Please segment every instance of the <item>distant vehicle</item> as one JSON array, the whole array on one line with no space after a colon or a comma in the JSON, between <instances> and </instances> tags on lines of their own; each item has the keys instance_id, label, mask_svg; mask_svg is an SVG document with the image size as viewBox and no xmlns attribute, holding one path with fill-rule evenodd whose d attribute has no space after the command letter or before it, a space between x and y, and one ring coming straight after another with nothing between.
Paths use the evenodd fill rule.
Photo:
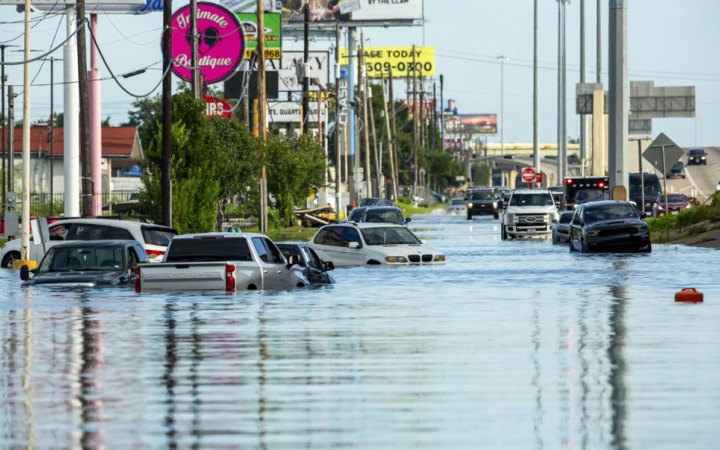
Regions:
<instances>
[{"instance_id":1,"label":"distant vehicle","mask_svg":"<svg viewBox=\"0 0 720 450\"><path fill-rule=\"evenodd\" d=\"M380 198L368 197L369 198L364 198L360 200L358 206L362 207L369 206L395 206L392 201Z\"/></svg>"},{"instance_id":2,"label":"distant vehicle","mask_svg":"<svg viewBox=\"0 0 720 450\"><path fill-rule=\"evenodd\" d=\"M141 243L151 262L158 262L162 260L169 242L177 234L176 230L164 226L132 221L108 219L67 219L54 222L48 226L50 241L43 244L35 241L34 236L30 237L30 259L37 261L42 259L46 250L59 242L67 241L122 240L134 240ZM3 267L7 268L11 266L13 260L20 260L21 239L17 238L6 243L0 250L0 258ZM32 234L37 234L34 230Z\"/></svg>"},{"instance_id":3,"label":"distant vehicle","mask_svg":"<svg viewBox=\"0 0 720 450\"><path fill-rule=\"evenodd\" d=\"M666 179L676 178L680 178L685 179L686 177L684 164L682 161L678 161L671 167L670 171L666 175Z\"/></svg>"},{"instance_id":4,"label":"distant vehicle","mask_svg":"<svg viewBox=\"0 0 720 450\"><path fill-rule=\"evenodd\" d=\"M96 241L80 241L60 243L50 248L41 261L38 268L31 271L25 265L21 270L21 277L24 286L100 287L125 285L134 282L135 275L134 271L138 264L148 262L148 258L141 244L136 241L126 240L100 240Z\"/></svg>"},{"instance_id":5,"label":"distant vehicle","mask_svg":"<svg viewBox=\"0 0 720 450\"><path fill-rule=\"evenodd\" d=\"M568 243L569 239L569 226L575 211L566 211L560 214L558 221L553 227L552 238L552 243L555 244L564 243Z\"/></svg>"},{"instance_id":6,"label":"distant vehicle","mask_svg":"<svg viewBox=\"0 0 720 450\"><path fill-rule=\"evenodd\" d=\"M569 154L567 157L567 161L569 165L579 165L581 164L581 160L577 154L573 153L574 154Z\"/></svg>"},{"instance_id":7,"label":"distant vehicle","mask_svg":"<svg viewBox=\"0 0 720 450\"><path fill-rule=\"evenodd\" d=\"M651 252L652 248L647 225L631 203L622 201L602 201L587 203L579 206L574 213L570 226L570 251L590 252L595 251L617 251L624 252L628 251Z\"/></svg>"},{"instance_id":8,"label":"distant vehicle","mask_svg":"<svg viewBox=\"0 0 720 450\"><path fill-rule=\"evenodd\" d=\"M507 159L514 159L514 155L512 154L506 154L502 156L504 157L502 158Z\"/></svg>"},{"instance_id":9,"label":"distant vehicle","mask_svg":"<svg viewBox=\"0 0 720 450\"><path fill-rule=\"evenodd\" d=\"M447 208L447 213L455 215L465 214L467 210L467 205L466 207L467 201L463 198L452 198Z\"/></svg>"},{"instance_id":10,"label":"distant vehicle","mask_svg":"<svg viewBox=\"0 0 720 450\"><path fill-rule=\"evenodd\" d=\"M543 159L546 159L555 160L559 157L555 154L550 154L552 155L547 155L543 156Z\"/></svg>"},{"instance_id":11,"label":"distant vehicle","mask_svg":"<svg viewBox=\"0 0 720 450\"><path fill-rule=\"evenodd\" d=\"M467 220L471 220L475 216L492 215L494 219L499 219L499 200L495 191L491 189L473 191L467 195L467 206L466 214Z\"/></svg>"},{"instance_id":12,"label":"distant vehicle","mask_svg":"<svg viewBox=\"0 0 720 450\"><path fill-rule=\"evenodd\" d=\"M687 161L687 165L707 165L707 154L705 149L699 148L689 149Z\"/></svg>"},{"instance_id":13,"label":"distant vehicle","mask_svg":"<svg viewBox=\"0 0 720 450\"><path fill-rule=\"evenodd\" d=\"M502 240L525 236L546 236L552 233L553 224L558 218L558 211L553 196L549 190L533 189L514 190L501 218L501 236Z\"/></svg>"},{"instance_id":14,"label":"distant vehicle","mask_svg":"<svg viewBox=\"0 0 720 450\"><path fill-rule=\"evenodd\" d=\"M312 248L305 242L278 242L277 246L281 251L287 260L294 257L298 265L303 268L303 273L311 285L333 284L335 281L329 271L334 270L334 263L322 261Z\"/></svg>"},{"instance_id":15,"label":"distant vehicle","mask_svg":"<svg viewBox=\"0 0 720 450\"><path fill-rule=\"evenodd\" d=\"M656 200L652 210L653 217L658 217L667 213L676 214L683 209L688 209L692 206L689 198L683 194L672 193L668 195L667 201L668 211L666 211L665 196L661 194Z\"/></svg>"},{"instance_id":16,"label":"distant vehicle","mask_svg":"<svg viewBox=\"0 0 720 450\"><path fill-rule=\"evenodd\" d=\"M601 177L568 177L563 180L564 198L564 202L566 209L570 210L575 209L578 205L592 201L599 201L609 199L610 195L609 190L609 177L599 176Z\"/></svg>"},{"instance_id":17,"label":"distant vehicle","mask_svg":"<svg viewBox=\"0 0 720 450\"><path fill-rule=\"evenodd\" d=\"M448 199L447 200L447 196L436 192L431 190L431 192L430 190L432 196L437 202L442 203L446 203Z\"/></svg>"},{"instance_id":18,"label":"distant vehicle","mask_svg":"<svg viewBox=\"0 0 720 450\"><path fill-rule=\"evenodd\" d=\"M422 243L413 233L404 226L392 224L358 223L345 223L322 227L315 235L310 244L312 249L325 261L331 261L337 267L373 265L441 264L445 262L445 257L441 252L433 251Z\"/></svg>"},{"instance_id":19,"label":"distant vehicle","mask_svg":"<svg viewBox=\"0 0 720 450\"><path fill-rule=\"evenodd\" d=\"M644 210L646 213L650 213L659 194L663 193L660 181L657 175L653 173L642 173L642 180L644 180L644 194L645 206ZM641 178L639 173L631 173L629 176L629 200L637 205L637 210L642 211L643 200L641 184Z\"/></svg>"},{"instance_id":20,"label":"distant vehicle","mask_svg":"<svg viewBox=\"0 0 720 450\"><path fill-rule=\"evenodd\" d=\"M159 264L139 264L136 270L135 291L140 292L157 290L166 291L186 291L191 290L210 291L214 290L232 292L248 290L288 290L305 287L309 282L293 256L287 260L275 244L266 235L251 233L203 233L177 236L171 241L163 262Z\"/></svg>"},{"instance_id":21,"label":"distant vehicle","mask_svg":"<svg viewBox=\"0 0 720 450\"><path fill-rule=\"evenodd\" d=\"M402 225L409 223L412 219L403 217L401 209L395 206L371 206L367 207L357 207L352 210L347 219L348 222L359 222L382 223L392 223Z\"/></svg>"}]
</instances>

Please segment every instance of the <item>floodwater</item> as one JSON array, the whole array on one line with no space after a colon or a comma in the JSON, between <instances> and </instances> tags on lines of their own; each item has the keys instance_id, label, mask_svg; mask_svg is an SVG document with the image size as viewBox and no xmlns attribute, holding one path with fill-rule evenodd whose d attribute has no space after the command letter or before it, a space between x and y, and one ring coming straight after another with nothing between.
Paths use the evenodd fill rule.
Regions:
<instances>
[{"instance_id":1,"label":"floodwater","mask_svg":"<svg viewBox=\"0 0 720 450\"><path fill-rule=\"evenodd\" d=\"M432 246L446 252L448 263L441 267L360 268L335 271L336 286L276 294L138 295L130 289L75 291L19 288L18 274L0 270L0 338L3 346L0 362L0 447L217 448L445 448L581 448L716 449L720 440L720 282L717 251L657 245L651 255L579 255L545 241L500 242L496 222L488 220L465 221L462 217L422 216L411 225ZM691 285L705 292L705 304L674 304L673 293Z\"/></svg>"}]
</instances>

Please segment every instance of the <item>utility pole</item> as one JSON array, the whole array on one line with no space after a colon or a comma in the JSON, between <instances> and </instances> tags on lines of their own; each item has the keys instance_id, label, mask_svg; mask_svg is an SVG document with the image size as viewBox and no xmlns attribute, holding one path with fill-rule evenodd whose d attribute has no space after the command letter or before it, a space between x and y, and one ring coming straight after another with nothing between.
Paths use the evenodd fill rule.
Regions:
<instances>
[{"instance_id":1,"label":"utility pole","mask_svg":"<svg viewBox=\"0 0 720 450\"><path fill-rule=\"evenodd\" d=\"M587 63L586 58L586 0L580 0L580 83L584 84L586 81ZM584 176L585 168L585 161L587 157L587 142L586 129L587 117L584 115L580 115L580 150L581 176Z\"/></svg>"},{"instance_id":2,"label":"utility pole","mask_svg":"<svg viewBox=\"0 0 720 450\"><path fill-rule=\"evenodd\" d=\"M358 84L361 94L361 102L363 118L364 152L365 160L364 175L366 187L366 197L373 197L370 152L368 111L367 96L367 84L366 79L367 75L366 71L364 55L364 44L363 35L361 32L361 44L358 51L359 71L359 79Z\"/></svg>"},{"instance_id":3,"label":"utility pole","mask_svg":"<svg viewBox=\"0 0 720 450\"><path fill-rule=\"evenodd\" d=\"M49 210L51 216L54 215L54 166L54 131L55 125L54 102L54 57L50 57L50 110L49 129L50 171L49 186L50 206Z\"/></svg>"},{"instance_id":4,"label":"utility pole","mask_svg":"<svg viewBox=\"0 0 720 450\"><path fill-rule=\"evenodd\" d=\"M340 102L340 50L341 34L339 21L336 21L335 36L335 99L335 136L336 158L335 177L336 199L336 219L338 222L341 218L342 204L342 183L341 177L342 173L341 162L341 145L342 137L340 131L340 115L341 111Z\"/></svg>"},{"instance_id":5,"label":"utility pole","mask_svg":"<svg viewBox=\"0 0 720 450\"><path fill-rule=\"evenodd\" d=\"M540 163L539 122L539 84L538 61L539 56L538 37L538 0L534 0L534 23L533 32L534 36L533 67L533 166L536 173L540 173L541 171Z\"/></svg>"},{"instance_id":6,"label":"utility pole","mask_svg":"<svg viewBox=\"0 0 720 450\"><path fill-rule=\"evenodd\" d=\"M510 59L505 56L501 55L496 58L500 63L501 69L501 98L500 121L501 149L501 153L504 157L505 153L504 130L504 63Z\"/></svg>"},{"instance_id":7,"label":"utility pole","mask_svg":"<svg viewBox=\"0 0 720 450\"><path fill-rule=\"evenodd\" d=\"M257 118L259 126L260 146L260 152L264 147L267 133L266 126L266 86L265 57L264 53L265 47L264 18L264 4L263 0L257 0L258 43L256 48L258 64L257 68L258 110ZM260 191L261 195L260 210L260 229L262 233L267 233L268 228L267 203L267 172L264 160L265 155L261 154L262 165L261 174L261 182ZM302 112L305 114L306 110Z\"/></svg>"},{"instance_id":8,"label":"utility pole","mask_svg":"<svg viewBox=\"0 0 720 450\"><path fill-rule=\"evenodd\" d=\"M310 79L307 71L309 60L309 36L310 14L310 7L309 2L306 2L304 9L304 36L303 63L302 73L303 75L301 119L302 123L302 133L306 135L309 131L309 99Z\"/></svg>"},{"instance_id":9,"label":"utility pole","mask_svg":"<svg viewBox=\"0 0 720 450\"><path fill-rule=\"evenodd\" d=\"M439 121L438 123L438 119L437 94L437 83L433 80L433 107L434 105L433 112L433 129L436 131L432 135L431 147L434 151L435 147L435 139L437 135Z\"/></svg>"},{"instance_id":10,"label":"utility pole","mask_svg":"<svg viewBox=\"0 0 720 450\"><path fill-rule=\"evenodd\" d=\"M90 143L88 83L88 78L86 54L86 47L85 0L77 0L77 24L78 28L77 37L78 73L79 78L78 86L80 94L80 133L81 163L82 205L83 209L82 213L83 217L91 217L93 212L92 208L94 189L92 178Z\"/></svg>"},{"instance_id":11,"label":"utility pole","mask_svg":"<svg viewBox=\"0 0 720 450\"><path fill-rule=\"evenodd\" d=\"M395 201L399 201L399 195L398 197L399 188L398 186L400 182L399 175L397 140L396 116L394 96L394 78L392 69L389 70L389 90L388 94L391 107L390 118L391 122L392 134L391 133L392 151L390 156L394 163L394 174L393 172L394 183Z\"/></svg>"},{"instance_id":12,"label":"utility pole","mask_svg":"<svg viewBox=\"0 0 720 450\"><path fill-rule=\"evenodd\" d=\"M5 49L8 47L14 47L14 45L0 44L0 70L0 82L1 86L0 95L0 100L2 103L2 153L2 176L1 180L2 186L2 211L4 211L6 206L6 161L7 157L6 124L7 120L6 113L6 105L5 88L6 78L4 61L5 63ZM12 129L10 129L10 133L12 133Z\"/></svg>"},{"instance_id":13,"label":"utility pole","mask_svg":"<svg viewBox=\"0 0 720 450\"><path fill-rule=\"evenodd\" d=\"M31 266L30 269L37 267L28 261L30 257L29 249L30 227L30 124L31 120L30 111L30 61L30 36L31 4L30 0L25 0L24 29L24 52L23 77L23 121L22 164L22 212L21 220L22 224L21 233L21 264ZM10 132L12 135L13 131L11 128Z\"/></svg>"},{"instance_id":14,"label":"utility pole","mask_svg":"<svg viewBox=\"0 0 720 450\"><path fill-rule=\"evenodd\" d=\"M441 143L441 147L444 152L445 148L445 142L444 136L445 138L444 115L444 76L442 73L440 76L440 109L439 107L440 115L440 125Z\"/></svg>"},{"instance_id":15,"label":"utility pole","mask_svg":"<svg viewBox=\"0 0 720 450\"><path fill-rule=\"evenodd\" d=\"M7 181L8 185L8 192L15 192L14 185L14 132L13 134L14 126L14 90L12 85L8 85L8 127L9 131L8 136L8 175Z\"/></svg>"},{"instance_id":16,"label":"utility pole","mask_svg":"<svg viewBox=\"0 0 720 450\"><path fill-rule=\"evenodd\" d=\"M392 188L393 200L397 201L399 197L398 196L397 180L395 176L395 163L393 155L393 151L394 145L393 146L394 137L391 131L389 110L388 109L388 103L387 94L385 86L385 82L384 73L381 72L382 76L381 80L382 84L383 106L384 108L385 124L388 146L388 153L390 165Z\"/></svg>"},{"instance_id":17,"label":"utility pole","mask_svg":"<svg viewBox=\"0 0 720 450\"><path fill-rule=\"evenodd\" d=\"M412 86L412 103L413 125L413 196L418 198L418 185L419 169L418 165L419 139L419 129L417 99L417 87L418 81L417 79L416 66L415 47L413 44L412 49L412 67L410 71L413 83Z\"/></svg>"},{"instance_id":18,"label":"utility pole","mask_svg":"<svg viewBox=\"0 0 720 450\"><path fill-rule=\"evenodd\" d=\"M192 67L191 78L191 84L194 97L199 100L201 98L202 82L200 78L198 46L198 42L197 17L198 13L197 4L197 0L190 0L190 8L191 12L190 17L190 25L192 37L191 38L191 63Z\"/></svg>"},{"instance_id":19,"label":"utility pole","mask_svg":"<svg viewBox=\"0 0 720 450\"><path fill-rule=\"evenodd\" d=\"M378 198L382 196L381 192L383 184L383 180L381 168L381 159L378 148L378 144L375 121L374 110L372 100L372 93L368 85L368 80L366 75L365 80L365 91L366 93L369 112L370 127L373 143L373 152L375 171L376 190Z\"/></svg>"},{"instance_id":20,"label":"utility pole","mask_svg":"<svg viewBox=\"0 0 720 450\"><path fill-rule=\"evenodd\" d=\"M172 190L171 169L172 147L172 77L169 70L162 81L162 140L161 163L160 169L161 173L161 212L162 223L167 226L172 226L173 222L172 207ZM163 64L163 71L166 72L172 63L172 31L171 27L172 13L172 0L164 0L163 7L163 26L164 38L162 42Z\"/></svg>"},{"instance_id":21,"label":"utility pole","mask_svg":"<svg viewBox=\"0 0 720 450\"><path fill-rule=\"evenodd\" d=\"M90 143L89 142L90 154L90 174L93 193L91 200L91 215L97 217L102 215L102 171L101 167L102 155L102 134L101 111L101 93L100 80L101 76L98 64L98 49L93 39L90 43L91 66L88 75L88 113L89 121L87 125L89 129ZM90 25L93 36L98 37L97 28L97 14L90 14Z\"/></svg>"},{"instance_id":22,"label":"utility pole","mask_svg":"<svg viewBox=\"0 0 720 450\"><path fill-rule=\"evenodd\" d=\"M63 194L64 216L68 218L80 216L80 142L80 130L78 121L79 111L78 60L77 43L77 36L73 35L76 29L76 18L75 7L71 5L65 8L66 24L66 34L69 38L63 49L63 74L64 148L63 160L64 176L64 190Z\"/></svg>"},{"instance_id":23,"label":"utility pole","mask_svg":"<svg viewBox=\"0 0 720 450\"><path fill-rule=\"evenodd\" d=\"M602 0L597 0L596 21L596 83L600 84L602 81L601 71L602 67L602 44L601 46L602 38Z\"/></svg>"},{"instance_id":24,"label":"utility pole","mask_svg":"<svg viewBox=\"0 0 720 450\"><path fill-rule=\"evenodd\" d=\"M629 181L628 166L628 154L625 150L628 143L628 122L629 118L628 103L629 84L628 79L627 54L627 16L628 0L609 0L609 15L610 19L609 28L609 101L609 154L608 163L609 181L613 199L620 200L627 199L627 189Z\"/></svg>"}]
</instances>

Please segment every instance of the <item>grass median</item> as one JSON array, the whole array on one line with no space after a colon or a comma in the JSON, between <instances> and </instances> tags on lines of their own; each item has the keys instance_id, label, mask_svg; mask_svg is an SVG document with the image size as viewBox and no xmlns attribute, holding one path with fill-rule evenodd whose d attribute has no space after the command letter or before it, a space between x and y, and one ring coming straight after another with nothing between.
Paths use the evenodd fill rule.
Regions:
<instances>
[{"instance_id":1,"label":"grass median","mask_svg":"<svg viewBox=\"0 0 720 450\"><path fill-rule=\"evenodd\" d=\"M694 205L690 208L682 210L677 214L665 215L647 220L649 230L651 234L652 241L656 243L670 243L678 241L692 245L705 243L718 240L720 233L720 192L703 205ZM717 245L720 246L720 240Z\"/></svg>"}]
</instances>

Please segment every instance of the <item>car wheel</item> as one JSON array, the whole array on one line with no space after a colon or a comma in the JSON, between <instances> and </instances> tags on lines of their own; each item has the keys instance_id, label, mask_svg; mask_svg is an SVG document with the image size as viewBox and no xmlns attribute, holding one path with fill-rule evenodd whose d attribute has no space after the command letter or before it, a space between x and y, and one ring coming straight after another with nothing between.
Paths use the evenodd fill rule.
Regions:
<instances>
[{"instance_id":1,"label":"car wheel","mask_svg":"<svg viewBox=\"0 0 720 450\"><path fill-rule=\"evenodd\" d=\"M552 243L553 245L558 244L558 239L555 233L553 231L552 238Z\"/></svg>"},{"instance_id":2,"label":"car wheel","mask_svg":"<svg viewBox=\"0 0 720 450\"><path fill-rule=\"evenodd\" d=\"M494 220L498 220L499 218L499 214L500 213L496 212L493 214L493 218Z\"/></svg>"},{"instance_id":3,"label":"car wheel","mask_svg":"<svg viewBox=\"0 0 720 450\"><path fill-rule=\"evenodd\" d=\"M11 268L12 266L12 262L20 259L20 254L17 252L10 252L3 258L2 263L2 267L5 268Z\"/></svg>"},{"instance_id":4,"label":"car wheel","mask_svg":"<svg viewBox=\"0 0 720 450\"><path fill-rule=\"evenodd\" d=\"M467 215L467 219L468 221L472 220L472 214L468 213Z\"/></svg>"},{"instance_id":5,"label":"car wheel","mask_svg":"<svg viewBox=\"0 0 720 450\"><path fill-rule=\"evenodd\" d=\"M652 246L651 242L648 242L648 245L641 251L644 253L651 253L652 251Z\"/></svg>"},{"instance_id":6,"label":"car wheel","mask_svg":"<svg viewBox=\"0 0 720 450\"><path fill-rule=\"evenodd\" d=\"M503 240L507 240L508 238L507 232L506 229L507 228L503 225L501 225L501 239Z\"/></svg>"}]
</instances>

